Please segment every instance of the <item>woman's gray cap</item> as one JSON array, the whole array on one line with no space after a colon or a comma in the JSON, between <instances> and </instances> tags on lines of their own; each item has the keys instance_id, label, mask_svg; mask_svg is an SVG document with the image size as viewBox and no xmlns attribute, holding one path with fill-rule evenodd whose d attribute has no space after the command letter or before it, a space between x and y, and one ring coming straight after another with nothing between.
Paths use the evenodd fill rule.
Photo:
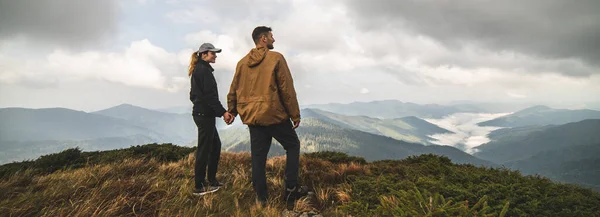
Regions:
<instances>
[{"instance_id":1,"label":"woman's gray cap","mask_svg":"<svg viewBox=\"0 0 600 217\"><path fill-rule=\"evenodd\" d=\"M223 50L219 48L215 48L211 43L203 43L199 48L198 53L201 53L207 51L212 51L216 53L219 53Z\"/></svg>"}]
</instances>

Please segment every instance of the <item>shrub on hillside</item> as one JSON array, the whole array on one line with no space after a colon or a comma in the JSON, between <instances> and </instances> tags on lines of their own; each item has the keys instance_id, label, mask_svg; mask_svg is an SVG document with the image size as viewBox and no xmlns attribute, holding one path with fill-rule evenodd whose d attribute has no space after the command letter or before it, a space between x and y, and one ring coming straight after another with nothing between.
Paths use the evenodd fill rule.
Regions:
<instances>
[{"instance_id":1,"label":"shrub on hillside","mask_svg":"<svg viewBox=\"0 0 600 217\"><path fill-rule=\"evenodd\" d=\"M103 151L83 152L78 148L67 149L57 153L42 156L34 161L25 161L17 163L12 163L0 166L0 178L6 178L20 171L31 169L34 174L45 174L52 173L61 169L71 169L80 168L89 165L119 162L126 159L141 159L148 160L153 159L159 162L171 162L179 160L196 150L196 147L183 147L174 145L169 143L163 144L158 144L154 143L152 144L140 145L122 149Z\"/></svg>"},{"instance_id":2,"label":"shrub on hillside","mask_svg":"<svg viewBox=\"0 0 600 217\"><path fill-rule=\"evenodd\" d=\"M524 176L515 171L448 163L444 157L424 155L410 159L359 164L354 162L336 164L317 158L306 158L301 161L299 180L311 186L315 193L307 200L299 200L296 205L302 210L316 210L324 216L567 216L600 216L600 193L572 185L558 184L537 176ZM81 152L79 158L71 158L77 153L64 152L64 156L54 155L43 162L65 162L85 158L84 168L76 170L58 171L53 174L45 175L33 174L32 170L14 175L11 179L0 180L0 196L0 212L10 216L37 216L41 215L64 216L132 216L136 215L149 216L278 216L285 204L275 196L267 208L259 208L255 202L255 193L251 188L250 153L223 153L218 175L219 179L228 186L226 189L199 199L191 194L193 183L189 182L194 160L184 157L195 149L162 144L151 144L121 150L97 152ZM285 157L268 160L269 191L276 194L283 190L285 163ZM162 163L153 159L158 158L168 161L173 156L184 156L181 161L173 163ZM313 155L316 156L345 156L332 153ZM88 166L99 162L110 163L97 166Z\"/></svg>"},{"instance_id":3,"label":"shrub on hillside","mask_svg":"<svg viewBox=\"0 0 600 217\"><path fill-rule=\"evenodd\" d=\"M82 151L78 148L72 148L64 150L58 153L51 154L42 156L35 161L33 167L39 170L43 173L51 173L57 170L72 166L76 168L81 166L85 160L81 157L82 155Z\"/></svg>"},{"instance_id":4,"label":"shrub on hillside","mask_svg":"<svg viewBox=\"0 0 600 217\"><path fill-rule=\"evenodd\" d=\"M474 207L478 201L484 197L487 205L486 213L504 213L508 216L597 216L600 211L600 194L589 189L585 189L572 185L554 183L546 178L535 176L523 176L518 172L505 169L483 168L467 165L456 165L451 163L444 157L429 155L423 155L402 160L388 160L374 162L368 165L373 176L350 176L347 181L352 187L351 194L352 202L340 207L349 214L356 216L385 216L380 211L384 205L380 196L394 196L398 201L402 197L409 198L409 195L416 195L415 187L422 191L432 192L431 198L435 200L436 194L442 195L446 201L463 201L467 207ZM508 200L511 204L508 210L504 209ZM400 196L394 192L405 192ZM427 216L424 212L417 216ZM405 204L397 203L401 206L408 206ZM390 199L384 202L395 201Z\"/></svg>"},{"instance_id":5,"label":"shrub on hillside","mask_svg":"<svg viewBox=\"0 0 600 217\"><path fill-rule=\"evenodd\" d=\"M35 161L29 160L26 161L9 163L4 165L0 166L0 179L4 179L8 177L21 171L25 171L26 169L31 168Z\"/></svg>"},{"instance_id":6,"label":"shrub on hillside","mask_svg":"<svg viewBox=\"0 0 600 217\"><path fill-rule=\"evenodd\" d=\"M364 164L366 161L365 159L360 157L350 156L344 153L338 152L326 151L322 151L324 152L319 152L305 153L304 155L307 157L314 158L318 158L320 159L329 161L333 163L350 163L352 162Z\"/></svg>"},{"instance_id":7,"label":"shrub on hillside","mask_svg":"<svg viewBox=\"0 0 600 217\"><path fill-rule=\"evenodd\" d=\"M488 197L484 195L473 206L469 206L469 201L460 201L446 200L443 195L436 193L431 193L426 190L420 190L415 187L414 190L406 191L402 190L398 191L390 188L391 195L380 197L380 206L373 212L378 216L494 216L505 217L509 207L509 202L505 203L500 213L492 212L487 202Z\"/></svg>"}]
</instances>

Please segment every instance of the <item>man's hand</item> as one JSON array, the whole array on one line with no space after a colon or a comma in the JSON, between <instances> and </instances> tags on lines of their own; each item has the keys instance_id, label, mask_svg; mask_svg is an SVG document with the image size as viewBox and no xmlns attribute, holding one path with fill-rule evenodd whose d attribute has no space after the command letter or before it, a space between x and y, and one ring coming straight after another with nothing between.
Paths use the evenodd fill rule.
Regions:
<instances>
[{"instance_id":1,"label":"man's hand","mask_svg":"<svg viewBox=\"0 0 600 217\"><path fill-rule=\"evenodd\" d=\"M233 122L235 118L231 113L227 112L225 112L223 116L223 119L227 125L229 125Z\"/></svg>"},{"instance_id":2,"label":"man's hand","mask_svg":"<svg viewBox=\"0 0 600 217\"><path fill-rule=\"evenodd\" d=\"M225 122L229 125L230 125L234 122L235 118L235 116L233 115L231 115L231 118L229 122Z\"/></svg>"},{"instance_id":3,"label":"man's hand","mask_svg":"<svg viewBox=\"0 0 600 217\"><path fill-rule=\"evenodd\" d=\"M293 125L293 129L294 129L298 128L300 124L300 120L299 119L296 123L294 120Z\"/></svg>"}]
</instances>

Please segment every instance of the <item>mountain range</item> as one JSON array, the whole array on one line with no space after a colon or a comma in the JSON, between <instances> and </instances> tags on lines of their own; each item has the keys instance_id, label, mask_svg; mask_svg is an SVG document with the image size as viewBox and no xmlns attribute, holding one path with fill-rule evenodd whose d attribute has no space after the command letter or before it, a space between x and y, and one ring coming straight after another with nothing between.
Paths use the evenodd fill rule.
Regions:
<instances>
[{"instance_id":1,"label":"mountain range","mask_svg":"<svg viewBox=\"0 0 600 217\"><path fill-rule=\"evenodd\" d=\"M521 171L526 174L539 174L550 178L554 180L580 184L600 190L600 171L596 168L600 160L600 119L588 119L582 121L558 125L532 126L502 129L494 131L490 135L491 142L479 146L474 156L513 169Z\"/></svg>"},{"instance_id":2,"label":"mountain range","mask_svg":"<svg viewBox=\"0 0 600 217\"><path fill-rule=\"evenodd\" d=\"M504 166L530 174L540 174L558 181L573 183L597 189L600 183L595 182L599 176L594 167L599 160L598 145L600 141L600 118L596 118L600 112L592 110L577 110L555 109L544 106L530 107L496 119L479 123L483 126L497 126L503 128L492 132L487 137L492 141L475 148L476 152L470 155L454 147L435 145L431 135L455 133L424 120L427 117L439 117L453 112L478 111L478 107L468 105L454 106L420 105L395 101L378 101L370 103L347 104L348 108L343 114L317 108L305 108L301 110L303 123L297 130L302 143L302 152L335 151L363 157L370 161L390 159L401 159L411 156L430 153L446 156L456 163L466 163L491 167ZM181 112L173 113L148 109L127 104L92 112L85 112L62 108L29 109L25 108L0 108L0 147L4 150L0 155L0 163L36 158L41 155L58 152L68 148L79 147L86 151L115 149L150 143L172 143L187 146L195 146L196 128L190 113ZM221 120L217 122L224 150L234 152L249 151L249 135L246 125L225 126ZM274 140L270 156L285 154L284 150ZM323 106L331 109L342 109L342 104L332 104ZM394 105L401 110L393 111L386 109Z\"/></svg>"},{"instance_id":3,"label":"mountain range","mask_svg":"<svg viewBox=\"0 0 600 217\"><path fill-rule=\"evenodd\" d=\"M491 142L478 146L475 155L482 158L497 163L504 163L518 160L522 160L544 151L562 148L600 143L600 119L591 119L557 126L529 127L525 127L513 129L502 129L495 132L491 138Z\"/></svg>"},{"instance_id":4,"label":"mountain range","mask_svg":"<svg viewBox=\"0 0 600 217\"><path fill-rule=\"evenodd\" d=\"M453 162L462 164L467 163L475 165L494 166L492 163L474 157L456 148L448 146L432 145L426 145L398 140L389 137L352 129L345 128L317 118L309 117L302 120L302 127L297 128L297 132L301 142L301 152L329 151L340 152L350 155L360 156L370 161L389 159L401 159L411 156L431 153L449 157ZM236 138L234 139L225 139L222 141L223 149L230 152L237 152L250 151L250 136L246 126L222 130L220 134L222 138ZM269 155L273 156L280 155L285 155L285 151L274 138Z\"/></svg>"},{"instance_id":5,"label":"mountain range","mask_svg":"<svg viewBox=\"0 0 600 217\"><path fill-rule=\"evenodd\" d=\"M362 115L377 118L400 118L410 116L414 116L422 118L440 118L447 115L458 112L464 112L468 111L471 112L478 109L473 107L462 110L452 106L439 105L435 104L420 105L415 103L403 102L395 100L382 100L384 101L361 102L355 102L346 104L336 103L322 104L308 105L307 108L313 108L331 112L344 115L355 116Z\"/></svg>"},{"instance_id":6,"label":"mountain range","mask_svg":"<svg viewBox=\"0 0 600 217\"><path fill-rule=\"evenodd\" d=\"M535 106L521 110L509 115L480 123L477 125L484 126L511 127L519 127L535 125L543 126L544 125L557 125L589 119L600 119L600 111L585 109L576 110L564 109L554 109L547 106Z\"/></svg>"},{"instance_id":7,"label":"mountain range","mask_svg":"<svg viewBox=\"0 0 600 217\"><path fill-rule=\"evenodd\" d=\"M0 110L0 138L4 141L30 141L53 140L78 140L93 139L109 137L125 137L135 135L143 135L155 139L166 137L162 132L153 131L123 119L115 118L102 115L61 108L34 109L16 108L5 108Z\"/></svg>"},{"instance_id":8,"label":"mountain range","mask_svg":"<svg viewBox=\"0 0 600 217\"><path fill-rule=\"evenodd\" d=\"M0 163L26 159L32 159L43 154L52 153L67 148L79 146L85 150L105 150L117 147L127 147L144 143L170 143L186 145L193 145L197 135L196 127L189 113L169 113L144 108L128 104L124 104L90 113L62 108L33 109L21 108L6 108L0 109L0 146L5 150L0 159ZM349 116L341 115L316 109L302 109L303 118L315 117L343 128L363 131L377 135L386 136L399 140L424 144L430 144L428 134L446 133L450 131L445 130L416 117L409 117L390 119L381 119L364 116ZM232 141L226 144L233 144L246 141L237 133L230 133L226 136L222 136L224 141ZM218 129L235 128L235 126L227 126L221 121L217 121Z\"/></svg>"},{"instance_id":9,"label":"mountain range","mask_svg":"<svg viewBox=\"0 0 600 217\"><path fill-rule=\"evenodd\" d=\"M187 144L196 138L196 127L190 115L160 112L126 104L91 113L63 108L47 108L39 109L17 108L0 108L0 145L4 150L0 157L0 163L26 159L33 159L43 154L51 153L78 146L87 150L105 150L142 144L153 143L164 143Z\"/></svg>"}]
</instances>

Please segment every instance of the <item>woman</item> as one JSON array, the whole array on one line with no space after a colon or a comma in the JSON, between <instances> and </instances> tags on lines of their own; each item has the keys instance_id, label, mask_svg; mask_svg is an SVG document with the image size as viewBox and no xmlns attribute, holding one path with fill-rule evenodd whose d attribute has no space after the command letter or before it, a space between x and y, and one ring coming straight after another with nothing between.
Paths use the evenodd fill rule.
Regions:
<instances>
[{"instance_id":1,"label":"woman","mask_svg":"<svg viewBox=\"0 0 600 217\"><path fill-rule=\"evenodd\" d=\"M215 63L216 57L216 53L220 53L221 49L215 48L211 43L205 43L200 46L198 50L192 54L188 72L191 84L190 99L193 104L192 116L198 130L198 139L195 164L195 188L193 192L194 195L203 195L217 191L221 185L216 179L216 175L221 149L221 142L216 128L215 117L222 117L228 125L234 117L227 112L219 100L218 96L217 85L213 72L214 70L209 63ZM207 172L208 183L204 178Z\"/></svg>"}]
</instances>

